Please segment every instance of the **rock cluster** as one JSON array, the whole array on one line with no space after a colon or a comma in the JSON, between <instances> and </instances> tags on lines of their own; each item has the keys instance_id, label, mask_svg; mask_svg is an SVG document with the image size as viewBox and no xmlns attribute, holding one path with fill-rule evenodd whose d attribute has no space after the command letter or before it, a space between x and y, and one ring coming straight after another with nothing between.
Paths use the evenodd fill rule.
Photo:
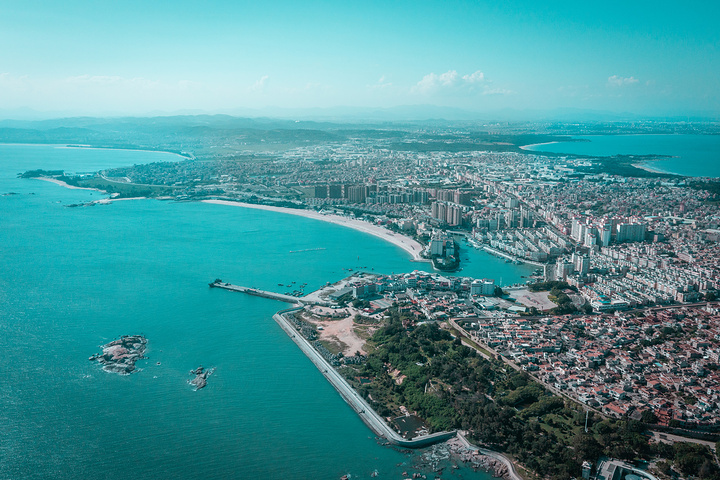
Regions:
<instances>
[{"instance_id":1,"label":"rock cluster","mask_svg":"<svg viewBox=\"0 0 720 480\"><path fill-rule=\"evenodd\" d=\"M135 363L140 359L145 358L144 353L146 349L147 341L145 337L138 335L127 335L102 346L102 353L95 354L88 359L92 361L97 361L102 364L105 371L122 375L128 375L136 370Z\"/></svg>"},{"instance_id":2,"label":"rock cluster","mask_svg":"<svg viewBox=\"0 0 720 480\"><path fill-rule=\"evenodd\" d=\"M207 379L215 370L215 368L208 369L204 369L204 367L200 366L197 369L189 371L190 375L195 375L195 377L189 380L188 379L188 383L194 386L196 391L203 388L207 385Z\"/></svg>"}]
</instances>

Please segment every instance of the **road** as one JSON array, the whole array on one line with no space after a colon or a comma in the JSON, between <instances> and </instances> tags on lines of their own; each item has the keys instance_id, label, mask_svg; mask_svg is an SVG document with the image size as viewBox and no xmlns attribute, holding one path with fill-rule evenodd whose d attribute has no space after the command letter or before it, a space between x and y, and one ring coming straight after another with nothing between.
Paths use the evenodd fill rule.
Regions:
<instances>
[{"instance_id":1,"label":"road","mask_svg":"<svg viewBox=\"0 0 720 480\"><path fill-rule=\"evenodd\" d=\"M467 448L471 450L478 450L481 454L501 462L506 466L510 480L523 480L517 471L512 461L507 457L497 452L483 448L478 447L470 443L461 432L458 432L458 437L465 446Z\"/></svg>"},{"instance_id":2,"label":"road","mask_svg":"<svg viewBox=\"0 0 720 480\"><path fill-rule=\"evenodd\" d=\"M493 349L481 341L473 337L464 329L457 324L453 318L449 320L450 325L458 331L461 336L461 341L466 340L464 344L475 350L486 359L491 359L485 353L474 347L470 342L474 342L484 349L490 352L506 364L517 371L522 371L556 395L568 400L586 409L592 410L600 415L604 418L607 417L601 411L593 407L587 405L572 397L551 385L543 381L531 373L523 370L520 366L500 355Z\"/></svg>"},{"instance_id":3,"label":"road","mask_svg":"<svg viewBox=\"0 0 720 480\"><path fill-rule=\"evenodd\" d=\"M711 441L696 439L672 434L668 433L651 430L655 441L671 444L678 442L682 442L693 443L707 446L714 454L716 463L720 463L718 457L718 453L716 449L716 443Z\"/></svg>"}]
</instances>

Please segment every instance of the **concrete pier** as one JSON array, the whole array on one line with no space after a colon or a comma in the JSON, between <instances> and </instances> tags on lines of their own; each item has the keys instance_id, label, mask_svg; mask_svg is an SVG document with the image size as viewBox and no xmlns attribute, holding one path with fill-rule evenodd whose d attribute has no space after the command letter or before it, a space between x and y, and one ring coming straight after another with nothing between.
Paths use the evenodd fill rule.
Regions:
<instances>
[{"instance_id":1,"label":"concrete pier","mask_svg":"<svg viewBox=\"0 0 720 480\"><path fill-rule=\"evenodd\" d=\"M296 331L284 315L301 309L303 307L295 307L278 312L272 317L300 348L315 365L341 396L356 412L366 425L377 435L392 444L408 448L419 448L445 441L455 436L457 432L440 432L408 440L402 437L389 426L355 390L314 348L300 333Z\"/></svg>"},{"instance_id":2,"label":"concrete pier","mask_svg":"<svg viewBox=\"0 0 720 480\"><path fill-rule=\"evenodd\" d=\"M245 293L252 295L281 301L293 304L300 304L302 305L308 302L303 302L302 297L298 297L267 291L220 282L213 282L208 285L212 288L218 288Z\"/></svg>"}]
</instances>

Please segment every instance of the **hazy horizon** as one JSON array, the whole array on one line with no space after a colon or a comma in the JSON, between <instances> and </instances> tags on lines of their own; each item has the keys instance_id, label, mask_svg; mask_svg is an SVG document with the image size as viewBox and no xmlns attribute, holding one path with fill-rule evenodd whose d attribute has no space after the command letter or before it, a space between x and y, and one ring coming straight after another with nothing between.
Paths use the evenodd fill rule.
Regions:
<instances>
[{"instance_id":1,"label":"hazy horizon","mask_svg":"<svg viewBox=\"0 0 720 480\"><path fill-rule=\"evenodd\" d=\"M653 2L605 2L598 6L559 1L540 4L520 0L498 4L459 1L343 4L319 1L298 3L279 1L261 5L247 2L177 2L170 6L127 1L121 10L108 2L69 1L62 3L31 1L4 7L0 23L0 39L7 45L0 64L0 117L21 117L150 115L182 113L218 113L273 116L319 109L321 115L334 110L405 109L467 112L478 117L526 112L535 117L566 110L632 117L697 116L715 118L720 114L720 62L718 33L714 23L720 7L692 1L678 10L675 5Z\"/></svg>"}]
</instances>

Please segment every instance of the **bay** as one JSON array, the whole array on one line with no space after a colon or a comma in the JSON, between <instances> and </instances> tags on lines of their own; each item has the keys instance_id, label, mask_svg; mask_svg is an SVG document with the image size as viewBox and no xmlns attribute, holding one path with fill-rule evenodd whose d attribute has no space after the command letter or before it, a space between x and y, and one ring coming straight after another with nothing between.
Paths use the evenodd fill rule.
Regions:
<instances>
[{"instance_id":1,"label":"bay","mask_svg":"<svg viewBox=\"0 0 720 480\"><path fill-rule=\"evenodd\" d=\"M576 141L534 145L522 147L528 151L590 156L637 155L660 155L672 157L643 162L647 167L663 172L696 177L720 177L720 136L716 135L588 135L571 137Z\"/></svg>"},{"instance_id":2,"label":"bay","mask_svg":"<svg viewBox=\"0 0 720 480\"><path fill-rule=\"evenodd\" d=\"M137 163L173 160L167 153L59 148L52 146L0 145L0 344L3 373L0 388L0 478L48 479L109 478L118 475L146 478L337 478L349 472L354 478L368 478L375 469L381 478L400 478L402 472L411 471L422 452L409 453L379 445L373 435L270 316L286 304L207 287L217 277L234 283L277 291L277 283L308 283L308 291L347 276L347 268L399 273L429 266L412 262L404 251L375 237L335 225L284 214L216 205L136 199L89 207L68 208L64 206L104 197L99 192L67 189L48 182L16 178L16 173L35 168L88 171ZM126 377L105 373L87 359L103 344L123 334L143 334L149 339L147 359L137 363L142 370ZM508 284L520 280L529 267L509 265L480 251L467 253L472 271L491 278L499 272ZM206 388L195 393L186 382L189 370L201 365L218 368ZM447 469L444 478L489 479L486 473ZM325 248L296 253L290 251Z\"/></svg>"}]
</instances>

